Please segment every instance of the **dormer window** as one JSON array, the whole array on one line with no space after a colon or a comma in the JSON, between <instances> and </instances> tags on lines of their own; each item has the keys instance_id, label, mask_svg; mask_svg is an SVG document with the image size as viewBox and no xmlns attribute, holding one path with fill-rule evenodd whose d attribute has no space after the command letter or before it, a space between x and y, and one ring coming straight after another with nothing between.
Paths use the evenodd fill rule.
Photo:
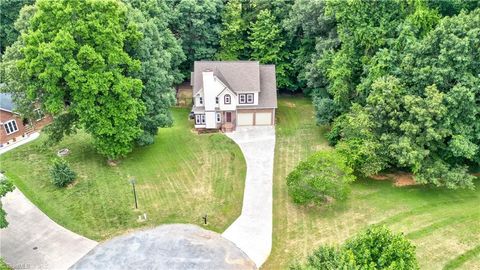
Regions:
<instances>
[{"instance_id":1,"label":"dormer window","mask_svg":"<svg viewBox=\"0 0 480 270\"><path fill-rule=\"evenodd\" d=\"M199 97L199 104L203 104L203 97Z\"/></svg>"},{"instance_id":2,"label":"dormer window","mask_svg":"<svg viewBox=\"0 0 480 270\"><path fill-rule=\"evenodd\" d=\"M231 96L228 94L227 93L224 97L224 103L227 104L231 104Z\"/></svg>"}]
</instances>

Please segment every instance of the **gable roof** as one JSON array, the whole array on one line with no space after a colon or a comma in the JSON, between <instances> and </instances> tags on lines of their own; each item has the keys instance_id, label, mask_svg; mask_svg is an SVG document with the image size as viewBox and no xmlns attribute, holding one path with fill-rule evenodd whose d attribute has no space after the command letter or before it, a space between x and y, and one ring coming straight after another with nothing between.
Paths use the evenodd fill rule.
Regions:
<instances>
[{"instance_id":1,"label":"gable roof","mask_svg":"<svg viewBox=\"0 0 480 270\"><path fill-rule=\"evenodd\" d=\"M203 80L202 72L208 70L213 71L215 75L233 91L238 92L251 91L256 92L260 91L260 66L258 61L195 61L194 63L193 86L193 94L195 94L202 88Z\"/></svg>"},{"instance_id":2,"label":"gable roof","mask_svg":"<svg viewBox=\"0 0 480 270\"><path fill-rule=\"evenodd\" d=\"M0 109L5 111L12 112L14 111L15 107L15 105L13 101L10 93L0 93Z\"/></svg>"}]
</instances>

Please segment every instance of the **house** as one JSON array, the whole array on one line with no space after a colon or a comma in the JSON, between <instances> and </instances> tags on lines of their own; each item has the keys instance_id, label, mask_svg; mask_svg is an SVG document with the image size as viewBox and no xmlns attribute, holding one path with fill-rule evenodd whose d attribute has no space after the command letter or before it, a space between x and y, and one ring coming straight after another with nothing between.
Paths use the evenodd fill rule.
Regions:
<instances>
[{"instance_id":1,"label":"house","mask_svg":"<svg viewBox=\"0 0 480 270\"><path fill-rule=\"evenodd\" d=\"M194 70L191 74L191 80L193 95L193 102L192 113L196 129L220 129L225 132L233 131L237 126L269 126L275 124L275 111L277 107L277 94L275 70L275 65L263 65L256 61L196 61L194 64Z\"/></svg>"},{"instance_id":2,"label":"house","mask_svg":"<svg viewBox=\"0 0 480 270\"><path fill-rule=\"evenodd\" d=\"M22 118L19 114L15 112L15 105L10 94L6 93L0 93L0 147L7 146L15 142L23 139L35 131L39 130L52 121L52 117L44 114L39 108L35 110L36 119L30 120Z\"/></svg>"}]
</instances>

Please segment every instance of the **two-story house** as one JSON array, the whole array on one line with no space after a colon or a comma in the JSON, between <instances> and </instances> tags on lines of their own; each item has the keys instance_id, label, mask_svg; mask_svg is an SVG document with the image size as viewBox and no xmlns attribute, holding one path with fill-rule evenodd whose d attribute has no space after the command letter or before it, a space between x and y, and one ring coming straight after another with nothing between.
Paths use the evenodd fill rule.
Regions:
<instances>
[{"instance_id":1,"label":"two-story house","mask_svg":"<svg viewBox=\"0 0 480 270\"><path fill-rule=\"evenodd\" d=\"M195 126L196 129L220 129L226 132L233 131L238 126L248 126L271 125L275 125L275 110L277 107L277 94L275 70L275 65L262 65L257 61L196 61L194 64L194 70L191 74L191 83L193 87L193 103L192 112L194 116Z\"/></svg>"}]
</instances>

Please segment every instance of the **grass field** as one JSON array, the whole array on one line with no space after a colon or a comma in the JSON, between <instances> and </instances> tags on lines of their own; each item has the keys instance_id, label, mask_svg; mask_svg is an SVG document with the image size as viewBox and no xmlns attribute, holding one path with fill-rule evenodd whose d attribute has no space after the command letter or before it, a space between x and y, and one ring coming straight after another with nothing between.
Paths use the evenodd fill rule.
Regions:
<instances>
[{"instance_id":1,"label":"grass field","mask_svg":"<svg viewBox=\"0 0 480 270\"><path fill-rule=\"evenodd\" d=\"M243 156L238 146L223 134L197 135L191 131L191 123L187 121L188 109L173 109L175 124L172 128L161 129L153 145L136 149L116 167L108 167L104 158L96 154L90 142L90 137L84 133L68 137L58 146L51 148L42 148L43 136L38 140L0 156L0 167L22 192L53 220L71 230L95 240L103 240L135 228L158 225L164 223L184 223L203 224L202 215L208 214L208 228L222 233L239 215L241 210L246 166ZM79 176L75 186L64 189L57 189L50 183L49 168L57 150L66 147L72 151L67 159ZM128 181L131 176L136 178L139 209L135 211L132 188ZM148 220L144 222L137 221L138 216L147 213Z\"/></svg>"},{"instance_id":2,"label":"grass field","mask_svg":"<svg viewBox=\"0 0 480 270\"><path fill-rule=\"evenodd\" d=\"M338 244L370 224L383 223L395 231L404 233L417 246L417 254L421 269L480 269L480 187L475 191L454 191L422 187L395 188L388 181L359 180L352 185L352 193L347 201L326 207L300 207L293 204L288 196L285 179L288 174L299 161L316 151L328 147L323 136L325 131L314 125L313 109L309 100L297 98L280 98L277 114L277 138L274 173L274 228L273 249L269 259L263 269L284 269L297 259L303 260L309 253L321 244Z\"/></svg>"}]
</instances>

